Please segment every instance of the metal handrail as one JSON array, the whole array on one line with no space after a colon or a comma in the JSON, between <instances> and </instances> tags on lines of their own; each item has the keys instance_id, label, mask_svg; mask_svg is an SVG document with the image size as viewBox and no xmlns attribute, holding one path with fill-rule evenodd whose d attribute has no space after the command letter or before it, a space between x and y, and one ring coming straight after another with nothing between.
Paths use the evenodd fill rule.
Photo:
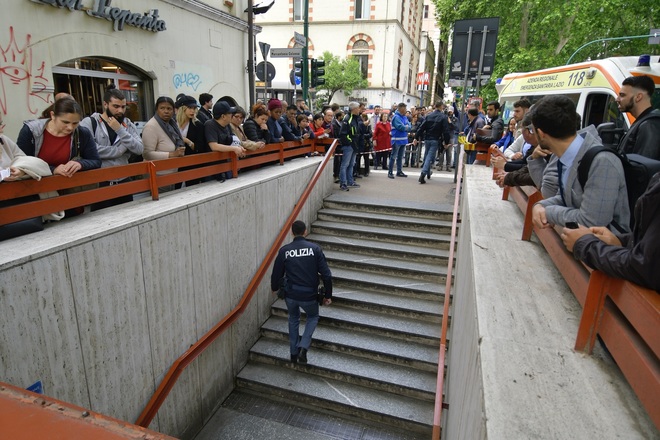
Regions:
<instances>
[{"instance_id":1,"label":"metal handrail","mask_svg":"<svg viewBox=\"0 0 660 440\"><path fill-rule=\"evenodd\" d=\"M444 401L444 396L443 392L447 333L449 317L449 307L451 300L451 292L455 246L458 220L458 214L462 180L464 151L461 150L457 163L457 183L453 211L447 272L443 313L441 338L439 354L438 369L434 413L432 437L433 440L439 440L441 437L442 424L441 426L442 412L442 408L448 408Z\"/></svg>"},{"instance_id":2,"label":"metal handrail","mask_svg":"<svg viewBox=\"0 0 660 440\"><path fill-rule=\"evenodd\" d=\"M328 151L316 170L309 183L306 187L259 268L250 282L237 306L193 345L173 363L154 394L136 421L139 426L148 427L185 368L189 365L213 342L231 326L247 308L258 287L276 255L284 240L288 235L292 224L296 219L328 162L332 156L338 140L334 139Z\"/></svg>"},{"instance_id":3,"label":"metal handrail","mask_svg":"<svg viewBox=\"0 0 660 440\"><path fill-rule=\"evenodd\" d=\"M213 152L153 161L148 161L79 172L72 177L56 176L45 177L39 180L29 179L13 182L1 182L0 202L38 194L83 187L82 191L65 195L0 207L0 226L30 218L128 195L149 192L153 201L159 199L159 187L170 185L230 171L237 177L240 169L262 164L277 163L283 164L286 158L302 156L315 152L329 142L325 140L307 140L303 141L292 141L266 145L263 149L247 152L246 156L239 160L233 153L221 152ZM121 180L135 176L145 177L133 181L105 187L96 187L97 183ZM192 166L194 168L166 174L157 174L162 171L173 170Z\"/></svg>"}]
</instances>

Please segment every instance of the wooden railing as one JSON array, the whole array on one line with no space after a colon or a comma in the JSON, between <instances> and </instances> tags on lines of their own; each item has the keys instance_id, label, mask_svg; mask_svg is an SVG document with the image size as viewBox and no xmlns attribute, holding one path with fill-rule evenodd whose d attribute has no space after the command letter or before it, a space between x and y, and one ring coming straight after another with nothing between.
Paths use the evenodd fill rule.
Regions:
<instances>
[{"instance_id":1,"label":"wooden railing","mask_svg":"<svg viewBox=\"0 0 660 440\"><path fill-rule=\"evenodd\" d=\"M317 168L309 183L306 187L264 259L250 282L236 307L174 362L145 408L137 419L136 424L144 427L148 427L183 371L238 319L248 307L253 296L272 263L284 240L288 236L292 224L297 218L305 203L323 172L335 149L336 142L335 138L324 142L318 141L311 144L325 149L325 145L330 145L329 151ZM281 159L293 156L286 152L281 155Z\"/></svg>"},{"instance_id":2,"label":"wooden railing","mask_svg":"<svg viewBox=\"0 0 660 440\"><path fill-rule=\"evenodd\" d=\"M12 182L1 182L0 187L0 201L16 199L21 197L50 192L80 188L78 192L0 208L0 226L31 218L69 209L83 206L123 196L149 192L152 200L159 200L159 188L230 171L235 178L241 169L275 163L283 164L285 159L317 153L324 153L333 140L317 140L293 141L266 145L263 149L247 152L246 157L238 159L234 153L214 152L156 161L146 161L127 165L104 168L76 173L73 177L55 176L44 177L39 181L30 179ZM117 185L98 187L101 182L121 180L131 178ZM192 166L197 168L182 171L175 170Z\"/></svg>"},{"instance_id":3,"label":"wooden railing","mask_svg":"<svg viewBox=\"0 0 660 440\"><path fill-rule=\"evenodd\" d=\"M541 229L534 227L534 231L580 304L584 306L576 339L575 350L591 353L597 334L601 338L657 428L660 429L660 330L660 294L622 279L610 277L599 271L593 271L577 260L567 251L560 238L558 229L549 228ZM525 216L523 231L531 222L531 206L542 197L533 198L529 195L525 201L517 204ZM532 190L520 188L510 188L511 194L528 194Z\"/></svg>"},{"instance_id":4,"label":"wooden railing","mask_svg":"<svg viewBox=\"0 0 660 440\"><path fill-rule=\"evenodd\" d=\"M454 201L449 251L444 303L440 346L436 387L432 439L439 440L441 436L442 408L448 409L448 405L444 401L444 384L445 362L447 346L447 334L449 319L449 308L451 301L451 297L453 273L454 257L458 223L460 200L460 188L456 188ZM457 182L460 187L462 179L463 167L459 165L457 172ZM461 151L458 159L457 164L463 164L464 156L464 151Z\"/></svg>"}]
</instances>

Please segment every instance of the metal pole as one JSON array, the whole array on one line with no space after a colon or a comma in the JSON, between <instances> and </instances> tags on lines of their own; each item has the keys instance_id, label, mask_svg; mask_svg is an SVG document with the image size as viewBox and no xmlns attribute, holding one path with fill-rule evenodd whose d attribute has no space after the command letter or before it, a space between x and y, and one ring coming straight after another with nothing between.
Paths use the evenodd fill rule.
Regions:
<instances>
[{"instance_id":1,"label":"metal pole","mask_svg":"<svg viewBox=\"0 0 660 440\"><path fill-rule=\"evenodd\" d=\"M475 95L478 96L479 94L483 61L488 30L488 26L484 26L483 30L480 57L479 65L477 73L477 77L476 90Z\"/></svg>"},{"instance_id":2,"label":"metal pole","mask_svg":"<svg viewBox=\"0 0 660 440\"><path fill-rule=\"evenodd\" d=\"M303 98L309 107L309 108L313 108L310 103L308 99L309 78L308 61L308 46L309 38L308 32L309 4L309 0L304 0L304 9L303 13L304 17L304 30L305 44L303 48L302 55L302 64L301 66L303 75L302 76L302 83L301 85Z\"/></svg>"},{"instance_id":3,"label":"metal pole","mask_svg":"<svg viewBox=\"0 0 660 440\"><path fill-rule=\"evenodd\" d=\"M607 41L626 40L628 39L647 38L651 37L656 38L660 35L657 32L652 34L634 36L618 37L600 39L591 41L583 45L576 50L569 58L566 64L570 64L573 58L579 51L585 47L594 43Z\"/></svg>"},{"instance_id":4,"label":"metal pole","mask_svg":"<svg viewBox=\"0 0 660 440\"><path fill-rule=\"evenodd\" d=\"M268 100L268 68L267 55L269 54L264 54L264 100L267 106Z\"/></svg>"},{"instance_id":5,"label":"metal pole","mask_svg":"<svg viewBox=\"0 0 660 440\"><path fill-rule=\"evenodd\" d=\"M255 54L254 39L254 23L253 0L248 0L248 54L247 71L248 77L249 99L250 104L248 108L252 108L256 101L255 96L255 83L254 76L255 78L254 65Z\"/></svg>"},{"instance_id":6,"label":"metal pole","mask_svg":"<svg viewBox=\"0 0 660 440\"><path fill-rule=\"evenodd\" d=\"M473 31L473 27L470 25L468 33L468 39L466 55L465 70L464 84L463 93L463 100L460 132L464 128L466 119L466 112L468 93L469 62L470 59L471 43Z\"/></svg>"}]
</instances>

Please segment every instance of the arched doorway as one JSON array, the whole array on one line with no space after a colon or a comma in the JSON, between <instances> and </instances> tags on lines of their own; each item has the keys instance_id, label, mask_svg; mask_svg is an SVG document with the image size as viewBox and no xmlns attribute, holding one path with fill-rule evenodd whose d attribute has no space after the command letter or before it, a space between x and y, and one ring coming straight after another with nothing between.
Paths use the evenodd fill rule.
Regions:
<instances>
[{"instance_id":1,"label":"arched doorway","mask_svg":"<svg viewBox=\"0 0 660 440\"><path fill-rule=\"evenodd\" d=\"M152 114L154 101L152 79L145 73L135 67L114 59L91 57L73 59L52 68L56 93L65 92L71 94L82 105L84 115L102 111L102 98L107 86L112 83L125 94L128 103L126 114L132 121L147 121Z\"/></svg>"}]
</instances>

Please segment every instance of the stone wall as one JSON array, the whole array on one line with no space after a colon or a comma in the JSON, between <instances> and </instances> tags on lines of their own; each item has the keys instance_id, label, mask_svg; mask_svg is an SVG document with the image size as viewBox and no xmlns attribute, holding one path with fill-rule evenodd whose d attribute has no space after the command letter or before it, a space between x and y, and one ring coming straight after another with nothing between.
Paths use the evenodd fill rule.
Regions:
<instances>
[{"instance_id":1,"label":"stone wall","mask_svg":"<svg viewBox=\"0 0 660 440\"><path fill-rule=\"evenodd\" d=\"M118 208L91 213L48 226L42 232L0 243L0 380L25 388L40 379L47 395L133 423L173 362L235 307L319 163L318 159L304 158L248 173L224 183L209 183L162 195L159 202L144 198ZM175 436L188 437L196 432L232 390L234 377L247 360L248 350L257 339L260 326L268 317L273 299L267 273L247 310L234 325L183 373L150 428ZM310 223L332 186L330 163L298 218Z\"/></svg>"}]
</instances>

